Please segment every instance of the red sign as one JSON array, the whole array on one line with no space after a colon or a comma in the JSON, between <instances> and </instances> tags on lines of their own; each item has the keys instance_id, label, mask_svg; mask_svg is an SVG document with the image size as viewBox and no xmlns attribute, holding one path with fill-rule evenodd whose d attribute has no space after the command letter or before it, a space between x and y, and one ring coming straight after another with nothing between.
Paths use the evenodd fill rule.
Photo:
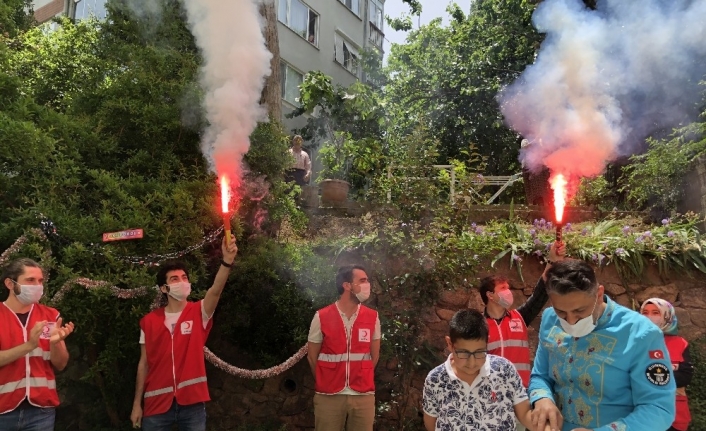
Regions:
<instances>
[{"instance_id":1,"label":"red sign","mask_svg":"<svg viewBox=\"0 0 706 431\"><path fill-rule=\"evenodd\" d=\"M664 355L662 351L660 350L651 350L650 352L649 350L649 355L650 359L664 359Z\"/></svg>"},{"instance_id":2,"label":"red sign","mask_svg":"<svg viewBox=\"0 0 706 431\"><path fill-rule=\"evenodd\" d=\"M131 229L122 231L109 233L103 233L103 242L107 242L123 240L139 239L143 238L144 233L142 229Z\"/></svg>"}]
</instances>

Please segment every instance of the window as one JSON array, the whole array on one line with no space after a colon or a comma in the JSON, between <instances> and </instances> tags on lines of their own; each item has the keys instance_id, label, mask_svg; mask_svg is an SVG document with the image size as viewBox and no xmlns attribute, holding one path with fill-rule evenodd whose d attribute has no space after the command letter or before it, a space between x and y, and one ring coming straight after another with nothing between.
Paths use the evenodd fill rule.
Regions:
<instances>
[{"instance_id":1,"label":"window","mask_svg":"<svg viewBox=\"0 0 706 431\"><path fill-rule=\"evenodd\" d=\"M360 12L359 11L360 9L359 4L359 0L338 0L354 13L359 16L360 16Z\"/></svg>"},{"instance_id":2,"label":"window","mask_svg":"<svg viewBox=\"0 0 706 431\"><path fill-rule=\"evenodd\" d=\"M369 20L378 30L382 31L383 27L383 7L381 3L376 0L369 0Z\"/></svg>"},{"instance_id":3,"label":"window","mask_svg":"<svg viewBox=\"0 0 706 431\"><path fill-rule=\"evenodd\" d=\"M334 58L336 62L340 64L350 72L357 76L358 76L358 72L359 54L356 48L353 47L351 43L347 41L340 35L336 34L335 38L334 53Z\"/></svg>"},{"instance_id":4,"label":"window","mask_svg":"<svg viewBox=\"0 0 706 431\"><path fill-rule=\"evenodd\" d=\"M301 85L303 81L303 75L284 62L280 62L281 72L281 88L282 98L286 101L296 106L300 106L298 101L300 94L299 85Z\"/></svg>"},{"instance_id":5,"label":"window","mask_svg":"<svg viewBox=\"0 0 706 431\"><path fill-rule=\"evenodd\" d=\"M280 0L278 10L278 19L296 33L309 42L317 47L318 44L318 18L320 17L305 4L299 0Z\"/></svg>"},{"instance_id":6,"label":"window","mask_svg":"<svg viewBox=\"0 0 706 431\"><path fill-rule=\"evenodd\" d=\"M372 44L379 49L382 50L384 41L383 24L383 7L379 0L369 0L369 39Z\"/></svg>"},{"instance_id":7,"label":"window","mask_svg":"<svg viewBox=\"0 0 706 431\"><path fill-rule=\"evenodd\" d=\"M107 12L105 6L106 0L74 0L75 5L74 8L74 19L77 20L86 19L94 17L100 20L105 19L107 15Z\"/></svg>"}]
</instances>

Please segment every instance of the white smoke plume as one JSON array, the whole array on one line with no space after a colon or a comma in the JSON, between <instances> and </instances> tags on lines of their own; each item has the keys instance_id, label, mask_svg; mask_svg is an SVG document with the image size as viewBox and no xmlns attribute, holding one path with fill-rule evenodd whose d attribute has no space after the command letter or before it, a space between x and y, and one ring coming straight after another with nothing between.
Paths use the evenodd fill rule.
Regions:
<instances>
[{"instance_id":1,"label":"white smoke plume","mask_svg":"<svg viewBox=\"0 0 706 431\"><path fill-rule=\"evenodd\" d=\"M259 102L265 79L271 73L270 66L271 54L266 47L262 30L264 23L258 9L259 0L181 0L187 12L188 22L203 57L200 81L205 94L204 101L205 116L209 124L203 135L201 146L205 156L210 160L215 171L219 174L226 174L236 186L242 175L242 158L249 148L249 136L254 130L258 121L267 119L265 109Z\"/></svg>"},{"instance_id":2,"label":"white smoke plume","mask_svg":"<svg viewBox=\"0 0 706 431\"><path fill-rule=\"evenodd\" d=\"M524 166L537 171L545 165L554 173L562 173L570 177L591 177L602 173L606 164L619 156L632 154L650 133L671 128L695 113L696 103L700 98L699 82L706 72L706 0L599 0L596 10L587 9L581 0L545 0L537 8L533 16L534 26L546 36L535 63L527 68L517 81L502 91L498 96L502 111L509 126L533 143L520 151Z\"/></svg>"}]
</instances>

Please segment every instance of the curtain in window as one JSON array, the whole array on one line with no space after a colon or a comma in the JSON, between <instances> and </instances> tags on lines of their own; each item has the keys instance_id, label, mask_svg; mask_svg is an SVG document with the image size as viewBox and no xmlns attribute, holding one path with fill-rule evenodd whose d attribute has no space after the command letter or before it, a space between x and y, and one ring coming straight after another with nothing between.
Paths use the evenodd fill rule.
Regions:
<instances>
[{"instance_id":1,"label":"curtain in window","mask_svg":"<svg viewBox=\"0 0 706 431\"><path fill-rule=\"evenodd\" d=\"M289 25L290 28L301 36L301 37L306 38L307 34L308 18L309 9L302 3L298 0L291 0L290 20Z\"/></svg>"},{"instance_id":2,"label":"curtain in window","mask_svg":"<svg viewBox=\"0 0 706 431\"><path fill-rule=\"evenodd\" d=\"M289 102L298 106L300 104L297 100L300 95L299 86L303 80L303 76L293 69L287 65L286 69L285 84L285 88L283 94L284 99Z\"/></svg>"},{"instance_id":3,"label":"curtain in window","mask_svg":"<svg viewBox=\"0 0 706 431\"><path fill-rule=\"evenodd\" d=\"M279 0L278 11L278 17L279 21L280 21L286 25L288 25L287 15L288 5L288 1L290 0Z\"/></svg>"}]
</instances>

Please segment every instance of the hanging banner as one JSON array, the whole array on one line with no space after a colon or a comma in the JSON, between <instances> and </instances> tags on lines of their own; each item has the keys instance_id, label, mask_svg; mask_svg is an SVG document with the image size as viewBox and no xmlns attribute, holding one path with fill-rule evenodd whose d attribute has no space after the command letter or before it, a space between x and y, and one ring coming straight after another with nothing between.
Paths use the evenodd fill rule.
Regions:
<instances>
[{"instance_id":1,"label":"hanging banner","mask_svg":"<svg viewBox=\"0 0 706 431\"><path fill-rule=\"evenodd\" d=\"M109 233L103 233L103 242L107 242L123 240L139 239L143 238L144 233L142 229L131 229L122 231Z\"/></svg>"}]
</instances>

